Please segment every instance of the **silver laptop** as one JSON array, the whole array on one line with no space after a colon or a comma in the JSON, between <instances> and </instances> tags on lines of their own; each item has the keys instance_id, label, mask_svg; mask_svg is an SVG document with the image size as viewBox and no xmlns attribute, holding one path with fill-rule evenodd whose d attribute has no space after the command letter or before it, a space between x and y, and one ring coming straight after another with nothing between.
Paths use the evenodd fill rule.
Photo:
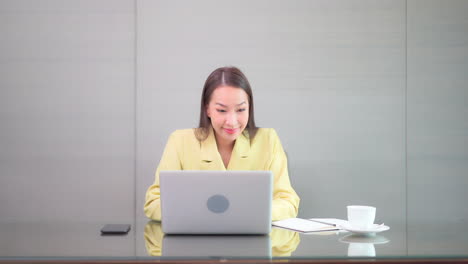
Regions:
<instances>
[{"instance_id":1,"label":"silver laptop","mask_svg":"<svg viewBox=\"0 0 468 264\"><path fill-rule=\"evenodd\" d=\"M268 234L271 230L272 182L273 177L271 171L160 171L161 219L163 232L167 234Z\"/></svg>"}]
</instances>

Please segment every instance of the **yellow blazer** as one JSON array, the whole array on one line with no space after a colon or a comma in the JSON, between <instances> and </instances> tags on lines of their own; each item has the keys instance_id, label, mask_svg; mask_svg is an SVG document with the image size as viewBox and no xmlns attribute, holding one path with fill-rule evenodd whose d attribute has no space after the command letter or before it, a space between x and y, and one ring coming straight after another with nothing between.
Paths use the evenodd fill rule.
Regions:
<instances>
[{"instance_id":1,"label":"yellow blazer","mask_svg":"<svg viewBox=\"0 0 468 264\"><path fill-rule=\"evenodd\" d=\"M287 165L287 159L279 138L275 130L270 128L260 128L251 143L248 135L243 134L238 137L235 143L231 157L227 168L226 169L218 150L213 129L211 129L207 139L201 142L195 137L194 129L177 130L171 134L167 143L159 165L156 171L154 184L149 187L146 194L146 201L144 206L144 210L147 217L156 220L161 220L160 199L159 171L164 170L265 170L272 171L274 178L273 188L272 217L273 221L297 216L299 203L300 199L292 187L289 179Z\"/></svg>"}]
</instances>

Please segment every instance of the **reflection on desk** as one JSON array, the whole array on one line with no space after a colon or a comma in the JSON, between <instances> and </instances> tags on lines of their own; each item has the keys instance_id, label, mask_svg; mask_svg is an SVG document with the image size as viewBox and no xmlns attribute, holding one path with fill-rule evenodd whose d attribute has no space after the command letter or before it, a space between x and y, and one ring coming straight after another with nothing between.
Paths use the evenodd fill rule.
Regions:
<instances>
[{"instance_id":1,"label":"reflection on desk","mask_svg":"<svg viewBox=\"0 0 468 264\"><path fill-rule=\"evenodd\" d=\"M204 256L209 257L216 256L269 257L290 256L296 249L300 242L300 238L299 233L283 229L273 228L271 234L262 236L254 235L243 236L241 235L230 235L226 236L220 235L203 236L199 235L165 235L162 231L160 222L154 221L149 221L145 227L144 236L147 253L151 256Z\"/></svg>"},{"instance_id":2,"label":"reflection on desk","mask_svg":"<svg viewBox=\"0 0 468 264\"><path fill-rule=\"evenodd\" d=\"M348 250L348 257L376 257L376 251L374 245L377 244L384 244L389 242L389 240L383 236L379 235L367 235L351 234L341 238L339 241L345 243L349 243Z\"/></svg>"}]
</instances>

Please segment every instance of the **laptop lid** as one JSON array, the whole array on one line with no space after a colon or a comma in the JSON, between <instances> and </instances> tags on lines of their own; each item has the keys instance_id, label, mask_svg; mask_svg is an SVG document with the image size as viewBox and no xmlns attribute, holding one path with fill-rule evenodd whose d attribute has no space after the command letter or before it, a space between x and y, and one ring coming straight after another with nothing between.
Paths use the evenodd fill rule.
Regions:
<instances>
[{"instance_id":1,"label":"laptop lid","mask_svg":"<svg viewBox=\"0 0 468 264\"><path fill-rule=\"evenodd\" d=\"M165 234L268 234L271 230L272 182L273 177L271 171L160 171L160 182L162 229Z\"/></svg>"}]
</instances>

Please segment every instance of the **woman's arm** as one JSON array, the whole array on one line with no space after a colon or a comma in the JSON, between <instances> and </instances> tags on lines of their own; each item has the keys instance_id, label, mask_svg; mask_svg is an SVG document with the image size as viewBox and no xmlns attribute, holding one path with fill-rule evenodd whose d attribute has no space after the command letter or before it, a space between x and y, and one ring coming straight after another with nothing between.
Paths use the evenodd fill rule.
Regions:
<instances>
[{"instance_id":1,"label":"woman's arm","mask_svg":"<svg viewBox=\"0 0 468 264\"><path fill-rule=\"evenodd\" d=\"M273 129L272 135L273 145L273 157L270 165L270 169L273 173L274 179L272 214L272 220L274 221L283 219L297 217L300 199L292 187L289 180L287 158L277 134Z\"/></svg>"},{"instance_id":2,"label":"woman's arm","mask_svg":"<svg viewBox=\"0 0 468 264\"><path fill-rule=\"evenodd\" d=\"M177 146L180 142L177 136L177 131L172 133L166 145L165 149L158 167L155 174L155 180L153 184L148 189L146 193L146 201L144 207L144 211L147 217L154 220L161 220L160 195L159 175L159 171L164 170L181 170L182 168L181 164L180 157L177 150Z\"/></svg>"}]
</instances>

